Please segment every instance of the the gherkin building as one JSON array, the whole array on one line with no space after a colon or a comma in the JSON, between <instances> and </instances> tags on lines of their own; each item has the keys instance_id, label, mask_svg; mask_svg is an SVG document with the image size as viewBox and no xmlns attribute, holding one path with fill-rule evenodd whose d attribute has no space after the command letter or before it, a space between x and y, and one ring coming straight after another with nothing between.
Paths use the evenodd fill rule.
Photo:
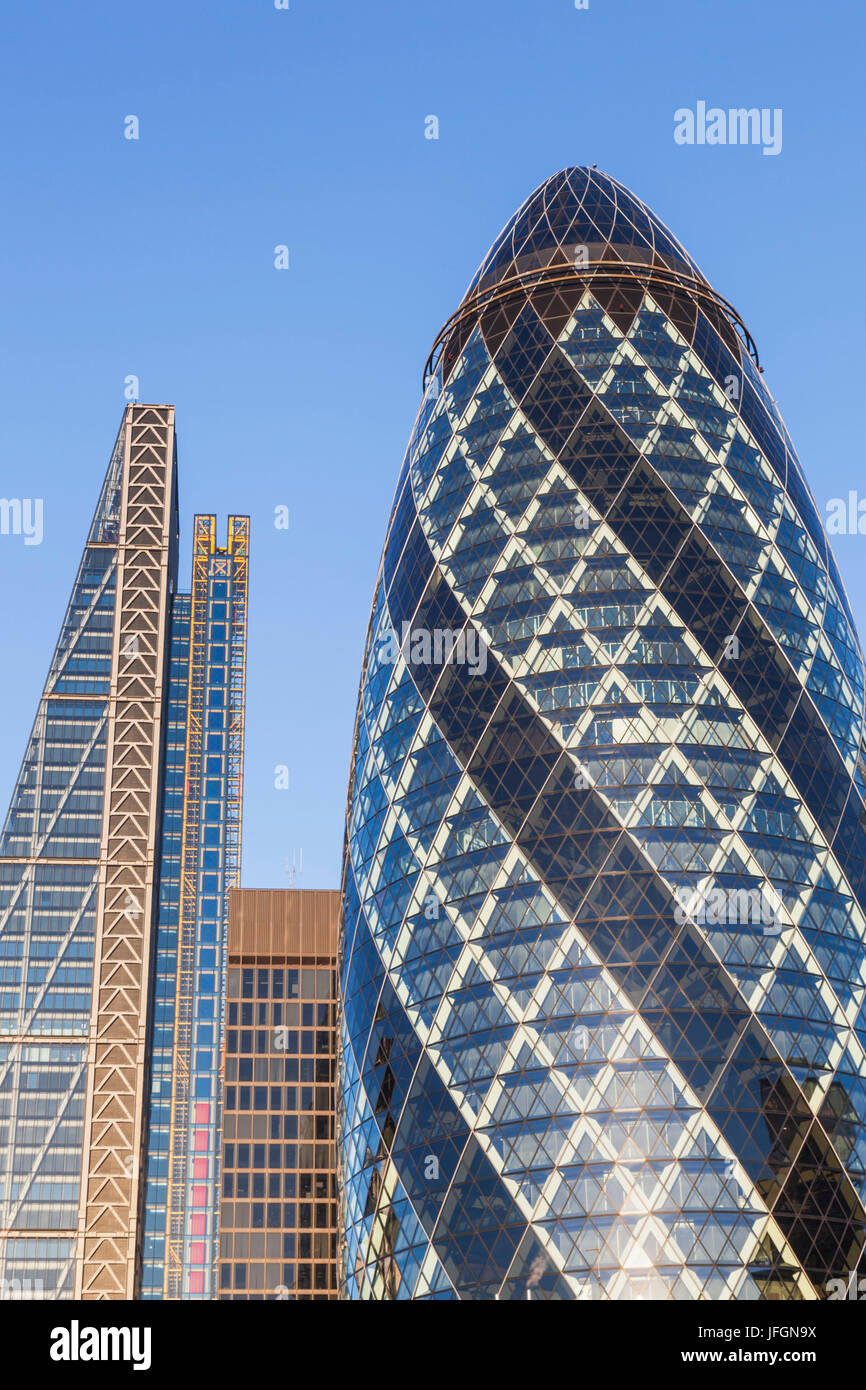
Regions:
<instances>
[{"instance_id":1,"label":"the gherkin building","mask_svg":"<svg viewBox=\"0 0 866 1390\"><path fill-rule=\"evenodd\" d=\"M531 194L497 239L430 354L422 404L400 475L374 598L361 684L349 796L344 885L340 1139L345 1228L344 1295L358 1299L819 1299L863 1262L866 1143L864 708L864 669L848 601L793 446L764 383L748 330L655 215L619 182L591 168L569 168Z\"/></svg>"}]
</instances>

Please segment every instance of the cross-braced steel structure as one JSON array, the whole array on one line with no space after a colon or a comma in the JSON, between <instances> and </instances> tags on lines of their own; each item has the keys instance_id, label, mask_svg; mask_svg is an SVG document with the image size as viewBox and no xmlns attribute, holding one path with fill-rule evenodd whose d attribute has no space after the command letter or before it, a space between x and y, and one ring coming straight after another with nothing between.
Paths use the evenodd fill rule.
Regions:
<instances>
[{"instance_id":1,"label":"cross-braced steel structure","mask_svg":"<svg viewBox=\"0 0 866 1390\"><path fill-rule=\"evenodd\" d=\"M594 168L558 172L530 196L499 235L429 357L422 407L403 463L375 591L358 706L344 870L341 1144L345 1200L344 1292L360 1299L816 1299L863 1264L866 1235L866 842L863 661L843 585L793 446L760 372L752 337L660 220L627 188Z\"/></svg>"},{"instance_id":2,"label":"cross-braced steel structure","mask_svg":"<svg viewBox=\"0 0 866 1390\"><path fill-rule=\"evenodd\" d=\"M196 1268L177 1287L187 1297L210 1289L215 1252L219 1158L219 1061L223 1029L226 890L237 883L240 859L248 518L231 517L227 549L217 547L215 518L197 518L193 594L177 593L177 477L173 406L136 404L126 407L0 843L0 1295L123 1300L164 1285L168 1151L183 1177L175 1190L189 1237L176 1243ZM168 1143L172 1096L187 1128Z\"/></svg>"},{"instance_id":3,"label":"cross-braced steel structure","mask_svg":"<svg viewBox=\"0 0 866 1390\"><path fill-rule=\"evenodd\" d=\"M0 843L0 938L9 957L19 962L0 1011L6 1180L0 1208L0 1277L32 1281L46 1297L132 1298L139 1239L139 1184L147 1045L148 993L159 807L167 603L174 576L176 497L174 407L129 405L126 409Z\"/></svg>"}]
</instances>

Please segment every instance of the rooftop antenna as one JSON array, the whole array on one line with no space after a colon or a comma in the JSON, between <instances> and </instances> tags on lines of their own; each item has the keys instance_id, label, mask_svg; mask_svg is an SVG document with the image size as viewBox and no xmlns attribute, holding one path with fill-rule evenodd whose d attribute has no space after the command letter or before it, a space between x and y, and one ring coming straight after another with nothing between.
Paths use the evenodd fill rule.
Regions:
<instances>
[{"instance_id":1,"label":"rooftop antenna","mask_svg":"<svg viewBox=\"0 0 866 1390\"><path fill-rule=\"evenodd\" d=\"M302 875L303 871L303 849L297 850L292 849L291 864L290 867L288 855L286 858L285 870L289 877L289 884L290 890L294 888L296 875Z\"/></svg>"}]
</instances>

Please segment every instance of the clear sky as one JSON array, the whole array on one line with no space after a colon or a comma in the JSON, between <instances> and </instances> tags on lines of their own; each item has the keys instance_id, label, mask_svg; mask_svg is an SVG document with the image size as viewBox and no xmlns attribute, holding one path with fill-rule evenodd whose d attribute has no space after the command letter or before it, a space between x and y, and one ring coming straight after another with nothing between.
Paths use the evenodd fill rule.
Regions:
<instances>
[{"instance_id":1,"label":"clear sky","mask_svg":"<svg viewBox=\"0 0 866 1390\"><path fill-rule=\"evenodd\" d=\"M243 879L248 886L287 886L286 860L303 848L302 888L338 886L355 699L370 601L395 480L419 400L420 373L432 341L503 223L536 185L563 165L595 163L635 190L667 224L748 325L819 504L866 487L862 442L864 387L864 16L856 0L820 5L799 0L593 0L581 11L570 0L294 0L282 11L270 0L42 1L6 10L0 68L0 246L3 317L0 428L0 496L44 499L43 543L0 535L3 682L0 687L0 816L4 815L121 412L127 375L140 377L140 398L177 405L183 578L187 582L192 512L250 513L252 536ZM674 111L697 106L782 108L782 151L773 157L754 146L676 145ZM862 634L866 631L866 536L841 536L833 542ZM276 765L290 767L290 789L274 789ZM275 269L275 246L289 246L289 270ZM290 508L290 530L274 529L277 506ZM439 140L425 139L425 118L438 117ZM139 140L123 137L129 115L139 118Z\"/></svg>"}]
</instances>

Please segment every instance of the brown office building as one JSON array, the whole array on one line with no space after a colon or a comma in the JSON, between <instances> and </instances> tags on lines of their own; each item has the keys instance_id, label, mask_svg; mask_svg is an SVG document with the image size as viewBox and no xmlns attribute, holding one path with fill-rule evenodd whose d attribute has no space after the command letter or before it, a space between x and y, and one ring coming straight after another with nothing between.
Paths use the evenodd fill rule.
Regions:
<instances>
[{"instance_id":1,"label":"brown office building","mask_svg":"<svg viewBox=\"0 0 866 1390\"><path fill-rule=\"evenodd\" d=\"M335 1134L337 955L340 894L335 891L234 889L230 894L228 937L219 1272L220 1300L338 1299L337 1258L338 1218Z\"/></svg>"}]
</instances>

